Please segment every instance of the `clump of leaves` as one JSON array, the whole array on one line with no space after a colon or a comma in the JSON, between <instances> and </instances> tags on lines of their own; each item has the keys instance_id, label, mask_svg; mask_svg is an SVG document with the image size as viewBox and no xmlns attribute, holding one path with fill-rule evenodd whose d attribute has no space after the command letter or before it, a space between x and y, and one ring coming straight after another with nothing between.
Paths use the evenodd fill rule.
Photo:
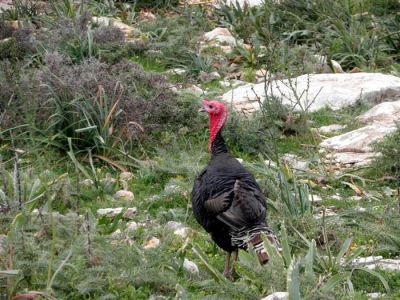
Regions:
<instances>
[{"instance_id":1,"label":"clump of leaves","mask_svg":"<svg viewBox=\"0 0 400 300\"><path fill-rule=\"evenodd\" d=\"M11 33L11 36L1 41L0 42L0 60L7 59L14 60L18 60L23 59L25 55L33 53L36 50L31 40L31 35L32 31L29 29L21 29L15 31ZM5 34L9 33L7 30Z\"/></svg>"}]
</instances>

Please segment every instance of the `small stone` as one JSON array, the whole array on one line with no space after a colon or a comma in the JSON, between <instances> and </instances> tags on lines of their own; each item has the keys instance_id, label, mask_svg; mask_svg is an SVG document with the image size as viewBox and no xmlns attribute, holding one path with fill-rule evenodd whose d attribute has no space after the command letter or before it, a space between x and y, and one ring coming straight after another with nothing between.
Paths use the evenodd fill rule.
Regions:
<instances>
[{"instance_id":1,"label":"small stone","mask_svg":"<svg viewBox=\"0 0 400 300\"><path fill-rule=\"evenodd\" d=\"M98 217L105 217L112 218L120 214L123 210L122 206L117 208L106 208L98 209L97 212Z\"/></svg>"},{"instance_id":2,"label":"small stone","mask_svg":"<svg viewBox=\"0 0 400 300\"><path fill-rule=\"evenodd\" d=\"M7 236L2 234L0 236L0 256L2 256L6 254L6 244Z\"/></svg>"},{"instance_id":3,"label":"small stone","mask_svg":"<svg viewBox=\"0 0 400 300\"><path fill-rule=\"evenodd\" d=\"M182 68L173 68L175 69L171 69L165 72L168 74L173 75L185 75L187 72L187 70Z\"/></svg>"},{"instance_id":4,"label":"small stone","mask_svg":"<svg viewBox=\"0 0 400 300\"><path fill-rule=\"evenodd\" d=\"M199 95L203 95L204 93L204 91L199 87L195 85L191 85L187 87L186 90L194 94Z\"/></svg>"},{"instance_id":5,"label":"small stone","mask_svg":"<svg viewBox=\"0 0 400 300\"><path fill-rule=\"evenodd\" d=\"M255 77L259 77L263 78L267 76L268 75L268 71L264 69L259 69L261 70L257 70L255 74L257 76Z\"/></svg>"},{"instance_id":6,"label":"small stone","mask_svg":"<svg viewBox=\"0 0 400 300\"><path fill-rule=\"evenodd\" d=\"M133 178L133 174L130 172L121 172L119 178L121 179L119 180L129 181Z\"/></svg>"},{"instance_id":7,"label":"small stone","mask_svg":"<svg viewBox=\"0 0 400 300\"><path fill-rule=\"evenodd\" d=\"M141 21L145 21L146 22L156 20L157 18L152 12L148 11L141 10L139 13L139 18Z\"/></svg>"},{"instance_id":8,"label":"small stone","mask_svg":"<svg viewBox=\"0 0 400 300\"><path fill-rule=\"evenodd\" d=\"M119 190L121 191L117 191L114 195L114 198L118 200L122 200L127 201L129 202L134 200L134 194L132 192L124 190Z\"/></svg>"},{"instance_id":9,"label":"small stone","mask_svg":"<svg viewBox=\"0 0 400 300\"><path fill-rule=\"evenodd\" d=\"M265 297L260 300L284 300L289 299L289 293L287 292L274 292L276 293L271 294L266 297Z\"/></svg>"},{"instance_id":10,"label":"small stone","mask_svg":"<svg viewBox=\"0 0 400 300\"><path fill-rule=\"evenodd\" d=\"M333 124L331 125L323 126L319 128L318 129L319 132L323 134L328 134L337 132L343 130L346 126L338 124Z\"/></svg>"},{"instance_id":11,"label":"small stone","mask_svg":"<svg viewBox=\"0 0 400 300\"><path fill-rule=\"evenodd\" d=\"M362 197L360 196L353 196L348 199L355 201L358 201L362 200Z\"/></svg>"},{"instance_id":12,"label":"small stone","mask_svg":"<svg viewBox=\"0 0 400 300\"><path fill-rule=\"evenodd\" d=\"M362 207L356 207L355 210L359 212L365 212L368 210L366 208Z\"/></svg>"},{"instance_id":13,"label":"small stone","mask_svg":"<svg viewBox=\"0 0 400 300\"><path fill-rule=\"evenodd\" d=\"M94 181L91 179L87 179L83 180L79 183L82 185L88 187L94 185Z\"/></svg>"},{"instance_id":14,"label":"small stone","mask_svg":"<svg viewBox=\"0 0 400 300\"><path fill-rule=\"evenodd\" d=\"M321 196L317 195L315 195L309 194L308 197L309 201L312 202L321 202L322 200Z\"/></svg>"},{"instance_id":15,"label":"small stone","mask_svg":"<svg viewBox=\"0 0 400 300\"><path fill-rule=\"evenodd\" d=\"M382 298L387 294L376 292L372 293L368 293L367 295L368 299L373 300Z\"/></svg>"},{"instance_id":16,"label":"small stone","mask_svg":"<svg viewBox=\"0 0 400 300\"><path fill-rule=\"evenodd\" d=\"M221 77L219 73L215 71L210 73L209 73L202 71L201 71L199 75L199 79L202 83L206 83L210 82L214 80L218 80L222 78Z\"/></svg>"},{"instance_id":17,"label":"small stone","mask_svg":"<svg viewBox=\"0 0 400 300\"><path fill-rule=\"evenodd\" d=\"M120 229L116 229L111 235L112 238L115 239L121 239L123 236L123 234Z\"/></svg>"},{"instance_id":18,"label":"small stone","mask_svg":"<svg viewBox=\"0 0 400 300\"><path fill-rule=\"evenodd\" d=\"M198 275L199 274L199 270L197 265L193 262L185 258L184 260L183 267L187 272L194 275Z\"/></svg>"},{"instance_id":19,"label":"small stone","mask_svg":"<svg viewBox=\"0 0 400 300\"><path fill-rule=\"evenodd\" d=\"M243 163L243 159L239 158L236 158L239 163Z\"/></svg>"},{"instance_id":20,"label":"small stone","mask_svg":"<svg viewBox=\"0 0 400 300\"><path fill-rule=\"evenodd\" d=\"M145 242L144 249L153 249L159 247L160 243L160 240L158 238L154 237L151 238L151 239Z\"/></svg>"},{"instance_id":21,"label":"small stone","mask_svg":"<svg viewBox=\"0 0 400 300\"><path fill-rule=\"evenodd\" d=\"M138 223L134 222L136 221L130 221L132 222L128 222L127 225L127 231L130 232L135 232L139 227Z\"/></svg>"},{"instance_id":22,"label":"small stone","mask_svg":"<svg viewBox=\"0 0 400 300\"><path fill-rule=\"evenodd\" d=\"M123 218L126 219L132 219L134 215L136 215L137 212L137 208L135 207L130 207L132 208L127 208L123 215Z\"/></svg>"},{"instance_id":23,"label":"small stone","mask_svg":"<svg viewBox=\"0 0 400 300\"><path fill-rule=\"evenodd\" d=\"M342 200L342 198L338 195L332 195L331 198L335 200Z\"/></svg>"},{"instance_id":24,"label":"small stone","mask_svg":"<svg viewBox=\"0 0 400 300\"><path fill-rule=\"evenodd\" d=\"M190 228L186 227L181 223L174 221L169 221L168 223L167 221L166 227L174 231L174 234L179 236L183 238L186 238L188 235L190 231Z\"/></svg>"}]
</instances>

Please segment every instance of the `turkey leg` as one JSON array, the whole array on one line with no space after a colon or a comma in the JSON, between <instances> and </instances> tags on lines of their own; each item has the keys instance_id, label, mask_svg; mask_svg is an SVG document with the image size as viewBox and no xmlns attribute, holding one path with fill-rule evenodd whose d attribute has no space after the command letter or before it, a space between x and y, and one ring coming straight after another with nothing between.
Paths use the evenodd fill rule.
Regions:
<instances>
[{"instance_id":1,"label":"turkey leg","mask_svg":"<svg viewBox=\"0 0 400 300\"><path fill-rule=\"evenodd\" d=\"M230 267L231 257L231 252L227 252L226 261L225 260L225 265L223 273L224 277L226 277L228 279L232 279L232 271Z\"/></svg>"}]
</instances>

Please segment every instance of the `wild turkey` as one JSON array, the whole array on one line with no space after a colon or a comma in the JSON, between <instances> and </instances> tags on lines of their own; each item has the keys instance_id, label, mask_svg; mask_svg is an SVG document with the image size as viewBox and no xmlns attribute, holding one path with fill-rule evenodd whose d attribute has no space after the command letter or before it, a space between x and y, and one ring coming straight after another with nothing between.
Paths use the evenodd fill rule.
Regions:
<instances>
[{"instance_id":1,"label":"wild turkey","mask_svg":"<svg viewBox=\"0 0 400 300\"><path fill-rule=\"evenodd\" d=\"M211 159L206 167L198 176L195 181L192 192L192 205L195 218L199 223L211 236L218 246L228 252L223 275L231 279L234 264L231 268L231 253L234 253L234 263L238 258L238 249L247 249L249 244L255 249L260 263L265 265L268 261L268 256L263 246L261 232L265 233L270 241L275 244L277 243L266 222L266 201L254 177L241 165L238 160L230 155L223 138L221 132L227 117L227 110L223 102L203 100L201 111L207 112L209 117L210 136L208 148L211 155Z\"/></svg>"}]
</instances>

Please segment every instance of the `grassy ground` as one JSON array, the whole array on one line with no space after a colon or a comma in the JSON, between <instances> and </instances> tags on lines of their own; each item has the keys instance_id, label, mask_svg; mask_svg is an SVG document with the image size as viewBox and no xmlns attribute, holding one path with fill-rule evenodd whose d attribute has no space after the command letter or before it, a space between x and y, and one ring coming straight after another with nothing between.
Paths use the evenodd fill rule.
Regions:
<instances>
[{"instance_id":1,"label":"grassy ground","mask_svg":"<svg viewBox=\"0 0 400 300\"><path fill-rule=\"evenodd\" d=\"M325 54L341 63L347 71L355 67L398 74L399 24L396 1L345 1L331 7L324 1L312 4L307 1L284 1L272 7L269 1L262 8L242 10L223 7L215 12L208 7L180 7L173 1L148 1L157 18L152 21L140 20L141 2L137 7L114 1L88 1L84 7L68 0L58 2L50 2L48 7L37 7L31 1L16 1L16 8L2 13L0 36L9 40L0 43L0 140L0 296L9 299L18 294L41 293L43 299L257 299L276 291L289 291L291 299L366 299L369 292L384 292L383 299L397 299L400 295L400 274L381 270L373 271L352 265L350 260L362 256L378 255L394 259L400 256L398 193L391 168L381 168L379 163L365 169L340 171L323 163L318 150L319 138L311 128L335 123L347 126L345 130L357 128L354 118L368 108L361 105L339 111L324 110L300 116L288 135L284 125L285 107L246 119L232 112L224 133L232 153L254 174L268 198L270 225L282 243L283 251L280 255L266 243L271 259L267 266L261 267L252 251L240 253L234 281L228 281L221 276L225 255L195 221L190 205L191 188L195 177L207 163L207 118L197 114L198 97L185 92L169 93L168 85L198 85L212 98L228 90L217 81L200 83L198 74L217 70L222 75L229 74L232 60L239 57L238 70L252 73L262 67L286 76L300 74L308 69L307 56ZM222 23L253 47L249 54L238 48L230 56L214 49L199 54L197 43L202 33L213 28ZM118 16L138 29L133 44L125 43L120 31L91 26L86 11L94 15ZM293 153L310 162L310 170L296 173L278 159L287 153ZM129 219L120 214L112 218L97 216L98 208L137 207L137 213ZM185 236L176 235L168 225L172 220L187 228ZM134 200L118 199L114 194L121 189L133 191ZM164 75L170 68L184 68L185 75ZM191 272L184 267L185 259L194 262L200 270ZM22 31L11 29L9 20L21 20ZM154 237L160 240L160 246L148 249L146 245ZM382 147L396 148L395 136ZM126 180L120 176L123 171L132 172L132 179ZM321 195L322 202L309 201L311 195ZM272 159L278 167L265 165L265 159ZM139 226L134 230L127 229L133 220ZM372 19L379 25L369 28Z\"/></svg>"}]
</instances>

